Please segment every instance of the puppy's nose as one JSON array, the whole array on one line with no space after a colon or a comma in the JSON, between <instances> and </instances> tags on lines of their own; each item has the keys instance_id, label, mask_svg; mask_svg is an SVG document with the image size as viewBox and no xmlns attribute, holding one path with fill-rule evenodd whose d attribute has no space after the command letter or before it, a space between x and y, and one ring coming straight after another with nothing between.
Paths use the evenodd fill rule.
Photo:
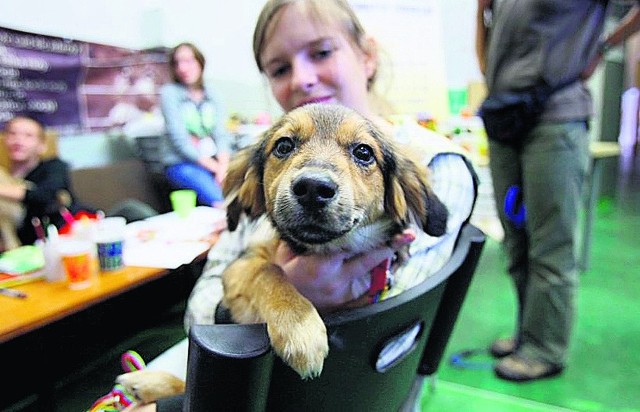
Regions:
<instances>
[{"instance_id":1,"label":"puppy's nose","mask_svg":"<svg viewBox=\"0 0 640 412\"><path fill-rule=\"evenodd\" d=\"M292 188L294 195L300 204L305 207L320 208L324 207L334 199L336 195L338 186L334 181L326 177L320 176L299 176L294 182Z\"/></svg>"}]
</instances>

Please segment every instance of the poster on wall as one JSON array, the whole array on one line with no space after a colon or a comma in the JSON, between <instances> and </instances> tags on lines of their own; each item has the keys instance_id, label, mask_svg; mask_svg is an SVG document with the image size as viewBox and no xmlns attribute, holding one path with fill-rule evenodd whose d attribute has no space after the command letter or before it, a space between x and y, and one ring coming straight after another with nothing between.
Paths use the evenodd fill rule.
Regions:
<instances>
[{"instance_id":1,"label":"poster on wall","mask_svg":"<svg viewBox=\"0 0 640 412\"><path fill-rule=\"evenodd\" d=\"M439 120L448 117L447 92L447 83L445 63L445 54L440 7L438 0L351 0L350 2L368 32L378 43L381 62L378 75L378 92L391 106L393 112L411 115L426 111Z\"/></svg>"},{"instance_id":2,"label":"poster on wall","mask_svg":"<svg viewBox=\"0 0 640 412\"><path fill-rule=\"evenodd\" d=\"M61 134L74 134L118 129L136 133L135 129L157 127L162 121L159 106L159 87L170 80L168 64L168 50L164 48L136 50L18 31L0 27L0 128L16 114L30 115Z\"/></svg>"}]
</instances>

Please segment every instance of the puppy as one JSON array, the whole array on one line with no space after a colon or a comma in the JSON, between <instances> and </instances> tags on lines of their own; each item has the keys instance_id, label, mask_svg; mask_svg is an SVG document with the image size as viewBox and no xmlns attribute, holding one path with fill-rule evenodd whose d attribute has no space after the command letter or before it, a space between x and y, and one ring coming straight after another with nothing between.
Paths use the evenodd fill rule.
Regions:
<instances>
[{"instance_id":1,"label":"puppy","mask_svg":"<svg viewBox=\"0 0 640 412\"><path fill-rule=\"evenodd\" d=\"M243 213L253 220L266 213L271 226L270 236L249 247L242 256L231 264L223 273L224 294L222 304L229 310L234 321L240 323L265 322L274 351L303 378L313 378L321 373L324 360L328 353L328 340L325 326L315 307L290 284L281 268L272 262L279 242L283 240L298 254L362 253L385 244L412 223L433 236L441 236L446 230L447 210L430 189L426 168L413 161L371 123L353 111L342 106L317 104L304 106L290 112L263 135L260 141L237 154L231 162L224 184L229 230L235 230ZM141 386L125 375L119 382L136 388L139 395L146 398Z\"/></svg>"}]
</instances>

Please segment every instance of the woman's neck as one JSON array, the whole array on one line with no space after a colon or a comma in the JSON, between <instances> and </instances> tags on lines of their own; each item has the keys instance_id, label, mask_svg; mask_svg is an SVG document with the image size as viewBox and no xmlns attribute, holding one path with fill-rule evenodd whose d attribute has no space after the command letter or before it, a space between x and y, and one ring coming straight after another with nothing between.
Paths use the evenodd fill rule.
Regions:
<instances>
[{"instance_id":1,"label":"woman's neck","mask_svg":"<svg viewBox=\"0 0 640 412\"><path fill-rule=\"evenodd\" d=\"M187 86L187 91L190 98L192 100L197 103L198 103L204 99L204 89L195 85L189 85L191 86Z\"/></svg>"},{"instance_id":2,"label":"woman's neck","mask_svg":"<svg viewBox=\"0 0 640 412\"><path fill-rule=\"evenodd\" d=\"M19 178L23 178L26 176L38 166L40 162L39 157L34 159L30 159L20 162L13 163L11 169L11 176Z\"/></svg>"}]
</instances>

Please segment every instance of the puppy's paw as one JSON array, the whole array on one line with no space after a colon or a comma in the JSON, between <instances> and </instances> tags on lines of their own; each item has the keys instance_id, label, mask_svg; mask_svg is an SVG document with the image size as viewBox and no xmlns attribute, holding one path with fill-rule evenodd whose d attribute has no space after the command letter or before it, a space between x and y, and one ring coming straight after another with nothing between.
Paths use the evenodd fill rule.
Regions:
<instances>
[{"instance_id":1,"label":"puppy's paw","mask_svg":"<svg viewBox=\"0 0 640 412\"><path fill-rule=\"evenodd\" d=\"M162 398L169 397L184 393L186 383L169 373L161 371L149 370L140 370L120 375L116 379L116 383L120 384L138 401L142 403L148 403Z\"/></svg>"},{"instance_id":2,"label":"puppy's paw","mask_svg":"<svg viewBox=\"0 0 640 412\"><path fill-rule=\"evenodd\" d=\"M284 314L276 321L267 323L267 329L275 352L304 379L318 377L322 371L324 360L328 354L329 348L326 327L316 310L312 308L305 314Z\"/></svg>"}]
</instances>

